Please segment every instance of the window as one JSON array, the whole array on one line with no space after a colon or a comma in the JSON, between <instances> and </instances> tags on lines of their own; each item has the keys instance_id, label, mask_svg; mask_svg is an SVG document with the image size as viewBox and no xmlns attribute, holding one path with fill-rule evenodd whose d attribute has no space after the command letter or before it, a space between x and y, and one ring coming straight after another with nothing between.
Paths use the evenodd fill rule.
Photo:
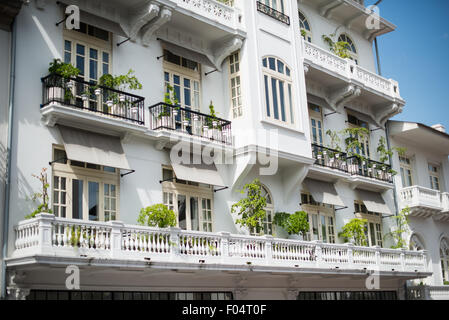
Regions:
<instances>
[{"instance_id":1,"label":"window","mask_svg":"<svg viewBox=\"0 0 449 320\"><path fill-rule=\"evenodd\" d=\"M310 194L303 192L301 195L301 205L302 209L308 213L309 226L310 228L305 240L310 241L316 240L320 240L326 243L335 243L335 213L334 209L332 205L323 204L315 202Z\"/></svg>"},{"instance_id":2,"label":"window","mask_svg":"<svg viewBox=\"0 0 449 320\"><path fill-rule=\"evenodd\" d=\"M231 101L231 106L233 118L237 118L242 116L242 92L241 88L240 65L240 53L239 51L232 54L229 58L230 83Z\"/></svg>"},{"instance_id":3,"label":"window","mask_svg":"<svg viewBox=\"0 0 449 320\"><path fill-rule=\"evenodd\" d=\"M312 42L312 37L310 25L308 21L302 12L298 11L300 28L301 35L306 41L311 42Z\"/></svg>"},{"instance_id":4,"label":"window","mask_svg":"<svg viewBox=\"0 0 449 320\"><path fill-rule=\"evenodd\" d=\"M284 4L283 0L263 0L263 3L267 6L282 13L284 13L285 12L284 8Z\"/></svg>"},{"instance_id":5,"label":"window","mask_svg":"<svg viewBox=\"0 0 449 320\"><path fill-rule=\"evenodd\" d=\"M439 172L439 167L435 165L431 164L428 165L428 166L430 182L430 187L431 189L440 191Z\"/></svg>"},{"instance_id":6,"label":"window","mask_svg":"<svg viewBox=\"0 0 449 320\"><path fill-rule=\"evenodd\" d=\"M410 158L401 156L399 157L400 165L400 170L402 182L402 186L405 188L406 187L410 187L413 185L412 172L411 162Z\"/></svg>"},{"instance_id":7,"label":"window","mask_svg":"<svg viewBox=\"0 0 449 320\"><path fill-rule=\"evenodd\" d=\"M52 202L53 212L57 217L75 219L95 221L109 221L118 219L119 211L119 195L120 173L118 169L87 163L69 160L63 148L59 147L55 147L53 153L53 160L57 160L52 164L52 196Z\"/></svg>"},{"instance_id":8,"label":"window","mask_svg":"<svg viewBox=\"0 0 449 320\"><path fill-rule=\"evenodd\" d=\"M309 112L311 124L311 133L312 141L313 143L322 146L324 145L323 137L324 137L323 131L324 132L322 116L322 109L318 106L311 104L309 104Z\"/></svg>"},{"instance_id":9,"label":"window","mask_svg":"<svg viewBox=\"0 0 449 320\"><path fill-rule=\"evenodd\" d=\"M383 247L382 224L382 214L373 212L367 210L366 206L364 205L362 201L354 201L354 206L356 217L359 218L368 220L367 227L365 230L366 239L369 246L378 246Z\"/></svg>"},{"instance_id":10,"label":"window","mask_svg":"<svg viewBox=\"0 0 449 320\"><path fill-rule=\"evenodd\" d=\"M201 77L199 64L197 63L173 54L166 50L164 50L164 79L166 92L169 92L168 86L169 84L173 88L175 96L179 103L179 106L188 109L192 109L196 111L200 111L200 85Z\"/></svg>"},{"instance_id":11,"label":"window","mask_svg":"<svg viewBox=\"0 0 449 320\"><path fill-rule=\"evenodd\" d=\"M441 264L442 272L443 282L449 282L449 244L448 240L445 238L441 240L440 251Z\"/></svg>"},{"instance_id":12,"label":"window","mask_svg":"<svg viewBox=\"0 0 449 320\"><path fill-rule=\"evenodd\" d=\"M213 193L212 186L188 181L181 180L177 179L171 168L162 168L163 182L163 202L168 208L176 213L178 218L178 227L184 230L188 230L209 232L213 232Z\"/></svg>"},{"instance_id":13,"label":"window","mask_svg":"<svg viewBox=\"0 0 449 320\"><path fill-rule=\"evenodd\" d=\"M349 113L348 114L348 123L350 128L364 128L368 130L368 134L363 137L362 136L358 137L357 137L360 143L361 148L357 147L356 146L356 150L351 150L351 152L353 152L367 158L370 158L370 151L369 144L370 146L369 131L370 133L369 124L366 122L361 120L354 116Z\"/></svg>"},{"instance_id":14,"label":"window","mask_svg":"<svg viewBox=\"0 0 449 320\"><path fill-rule=\"evenodd\" d=\"M273 57L267 57L262 60L263 64L264 81L266 105L266 115L269 119L283 123L289 124L294 124L294 116L292 94L292 84L291 71L289 67L285 65L282 61Z\"/></svg>"},{"instance_id":15,"label":"window","mask_svg":"<svg viewBox=\"0 0 449 320\"><path fill-rule=\"evenodd\" d=\"M358 64L358 60L357 51L353 41L352 40L349 36L345 34L341 34L338 39L339 42L346 42L347 44L347 48L351 57L350 59L354 61L357 65Z\"/></svg>"}]
</instances>

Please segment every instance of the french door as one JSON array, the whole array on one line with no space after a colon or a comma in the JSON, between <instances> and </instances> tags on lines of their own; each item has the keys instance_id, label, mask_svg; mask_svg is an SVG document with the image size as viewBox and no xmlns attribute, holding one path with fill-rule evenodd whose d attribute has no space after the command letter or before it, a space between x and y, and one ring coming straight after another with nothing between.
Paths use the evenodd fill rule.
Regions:
<instances>
[{"instance_id":1,"label":"french door","mask_svg":"<svg viewBox=\"0 0 449 320\"><path fill-rule=\"evenodd\" d=\"M176 212L178 217L178 227L184 230L211 232L213 231L213 218L212 199L207 197L196 194L192 194L187 192L171 192L169 191L164 193L163 197L164 203L168 208Z\"/></svg>"}]
</instances>

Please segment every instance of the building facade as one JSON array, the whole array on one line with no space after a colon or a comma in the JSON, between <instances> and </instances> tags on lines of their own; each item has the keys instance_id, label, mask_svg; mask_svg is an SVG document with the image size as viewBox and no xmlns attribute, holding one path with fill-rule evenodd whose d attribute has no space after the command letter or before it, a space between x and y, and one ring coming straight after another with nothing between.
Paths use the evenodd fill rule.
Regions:
<instances>
[{"instance_id":1,"label":"building facade","mask_svg":"<svg viewBox=\"0 0 449 320\"><path fill-rule=\"evenodd\" d=\"M298 1L276 0L257 1L173 0L91 1L73 0L54 3L33 0L25 4L16 19L16 74L12 150L11 187L5 281L9 297L20 299L336 299L405 299L407 281L433 276L436 253L429 246L389 250L395 240L385 236L396 228L394 217L400 208L395 191L395 176L389 161L375 151L387 139L386 121L401 111L405 104L396 81L377 75L372 44L374 38L395 30L395 26L365 8L362 1ZM262 231L240 228L230 207L243 197L239 190L258 177L267 201ZM177 214L177 228L161 229L137 226L140 209L160 202ZM292 213L301 210L307 211L310 229L306 236L290 236L273 222L276 212ZM51 213L24 219L37 208L31 197L42 185L36 177L46 167ZM367 219L366 247L346 242L339 235L344 225L355 218ZM126 75L131 69L139 80L143 89L97 85L104 74ZM81 70L71 79L47 71L52 59L59 59ZM66 282L69 270L79 270L80 290L71 291ZM339 56L335 44L346 42L345 58ZM72 28L79 8L80 28ZM440 163L443 177L447 180L447 164ZM354 146L346 151L349 140Z\"/></svg>"}]
</instances>

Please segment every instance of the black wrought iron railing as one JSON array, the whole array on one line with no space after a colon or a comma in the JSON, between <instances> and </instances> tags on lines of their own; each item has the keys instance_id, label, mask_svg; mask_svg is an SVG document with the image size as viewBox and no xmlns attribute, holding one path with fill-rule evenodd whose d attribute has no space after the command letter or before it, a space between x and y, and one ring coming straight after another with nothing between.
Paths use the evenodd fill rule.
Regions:
<instances>
[{"instance_id":1,"label":"black wrought iron railing","mask_svg":"<svg viewBox=\"0 0 449 320\"><path fill-rule=\"evenodd\" d=\"M390 165L368 159L363 160L356 156L347 157L349 156L344 152L336 150L316 144L312 144L312 155L316 161L315 164L321 166L339 170L350 174L368 177L387 182L393 183L393 173Z\"/></svg>"},{"instance_id":2,"label":"black wrought iron railing","mask_svg":"<svg viewBox=\"0 0 449 320\"><path fill-rule=\"evenodd\" d=\"M150 130L168 130L181 132L190 135L201 137L209 140L221 142L230 145L232 144L232 139L231 122L185 108L175 106L161 102L150 107L149 106L150 118Z\"/></svg>"},{"instance_id":3,"label":"black wrought iron railing","mask_svg":"<svg viewBox=\"0 0 449 320\"><path fill-rule=\"evenodd\" d=\"M315 164L326 167L339 170L344 172L348 172L347 158L347 154L341 151L336 150L332 149L316 144L312 144L312 152L313 156L316 160Z\"/></svg>"},{"instance_id":4,"label":"black wrought iron railing","mask_svg":"<svg viewBox=\"0 0 449 320\"><path fill-rule=\"evenodd\" d=\"M66 79L59 75L55 74L51 74L41 79L43 86L43 99L42 108L54 102L59 103L62 105L84 110L87 112L95 112L110 117L117 118L142 125L145 125L144 114L144 98L136 95L98 85L95 83L85 81L79 78L74 78Z\"/></svg>"},{"instance_id":5,"label":"black wrought iron railing","mask_svg":"<svg viewBox=\"0 0 449 320\"><path fill-rule=\"evenodd\" d=\"M379 180L385 181L393 184L393 174L390 165L368 159L361 159L357 156L353 156L348 158L348 172L352 175L358 175L373 178Z\"/></svg>"},{"instance_id":6,"label":"black wrought iron railing","mask_svg":"<svg viewBox=\"0 0 449 320\"><path fill-rule=\"evenodd\" d=\"M290 20L289 16L288 16L283 13L272 8L260 1L257 1L257 10L275 19L288 25L290 25Z\"/></svg>"}]
</instances>

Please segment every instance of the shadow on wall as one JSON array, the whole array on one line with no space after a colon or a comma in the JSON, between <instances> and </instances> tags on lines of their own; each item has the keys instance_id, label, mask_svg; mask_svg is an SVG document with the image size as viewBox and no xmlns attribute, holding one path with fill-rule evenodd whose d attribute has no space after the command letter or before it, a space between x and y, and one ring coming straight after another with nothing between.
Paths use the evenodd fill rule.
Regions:
<instances>
[{"instance_id":1,"label":"shadow on wall","mask_svg":"<svg viewBox=\"0 0 449 320\"><path fill-rule=\"evenodd\" d=\"M6 179L7 161L7 151L5 146L1 143L0 144L0 183L2 184L6 183Z\"/></svg>"}]
</instances>

